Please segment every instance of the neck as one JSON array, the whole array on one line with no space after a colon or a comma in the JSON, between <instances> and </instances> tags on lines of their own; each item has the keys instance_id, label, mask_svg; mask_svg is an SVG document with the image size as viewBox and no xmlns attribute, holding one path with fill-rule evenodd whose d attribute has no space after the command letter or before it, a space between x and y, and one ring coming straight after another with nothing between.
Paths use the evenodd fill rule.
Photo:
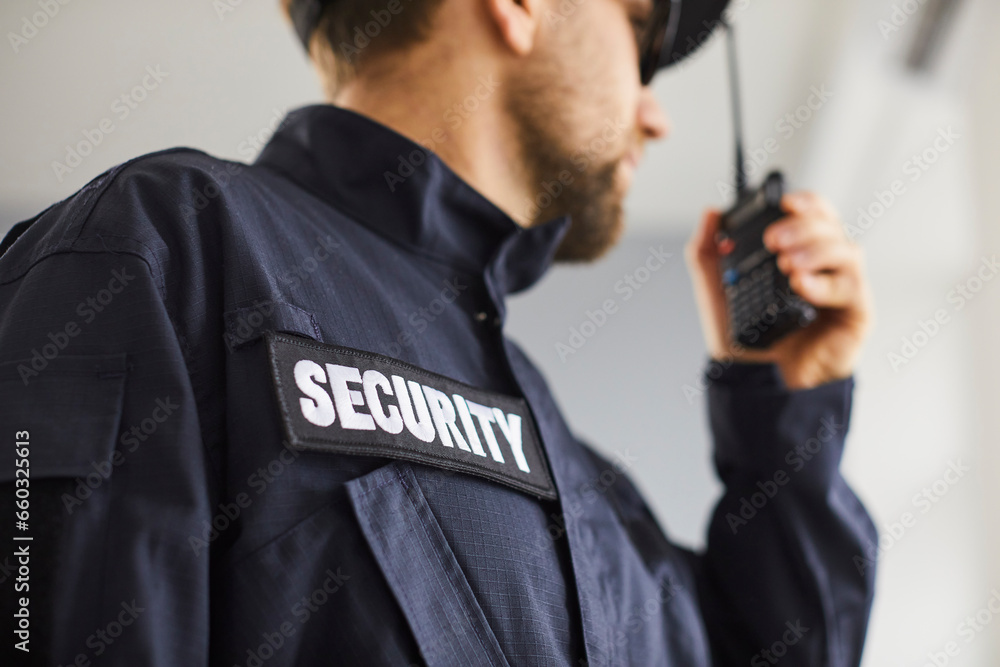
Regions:
<instances>
[{"instance_id":1,"label":"neck","mask_svg":"<svg viewBox=\"0 0 1000 667\"><path fill-rule=\"evenodd\" d=\"M418 72L435 71L454 63L455 59L436 58L437 62L421 62L419 57L409 58L407 72L355 80L344 86L333 99L333 103L371 118L431 150L462 179L523 227L532 223L526 214L526 203L531 197L530 179L523 168L515 130L503 109L504 90L499 86L501 78L487 67L468 67L458 76L420 76Z\"/></svg>"}]
</instances>

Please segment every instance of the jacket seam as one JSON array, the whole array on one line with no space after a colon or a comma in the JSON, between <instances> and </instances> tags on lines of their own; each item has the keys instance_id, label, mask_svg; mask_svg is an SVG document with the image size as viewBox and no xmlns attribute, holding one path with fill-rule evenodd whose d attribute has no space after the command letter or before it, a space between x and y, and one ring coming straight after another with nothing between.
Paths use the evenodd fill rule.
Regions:
<instances>
[{"instance_id":1,"label":"jacket seam","mask_svg":"<svg viewBox=\"0 0 1000 667\"><path fill-rule=\"evenodd\" d=\"M163 275L153 253L143 242L131 237L111 234L103 235L97 234L93 237L82 237L84 232L102 198L128 167L145 159L167 154L182 152L202 152L188 147L175 147L139 156L115 166L97 177L85 186L81 191L83 198L70 214L68 228L61 238L38 250L39 256L29 263L22 262L5 273L0 274L0 285L7 284L22 277L41 260L62 252L90 252L73 247L79 242L88 238L97 238L103 240L104 236L125 239L135 243L150 253L150 258L132 252L150 264L150 259L157 264L157 270L153 275L157 277L157 287L161 294L161 298L165 298L165 284ZM36 224L46 212L53 210L58 204L54 204L34 218ZM131 252L126 250L117 251L107 248L107 252ZM69 202L71 196L59 203Z\"/></svg>"}]
</instances>

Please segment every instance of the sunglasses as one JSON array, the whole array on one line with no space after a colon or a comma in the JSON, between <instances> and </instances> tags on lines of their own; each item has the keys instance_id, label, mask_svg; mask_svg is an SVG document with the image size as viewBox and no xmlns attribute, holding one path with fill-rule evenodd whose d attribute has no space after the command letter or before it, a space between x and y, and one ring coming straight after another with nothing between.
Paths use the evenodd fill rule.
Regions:
<instances>
[{"instance_id":1,"label":"sunglasses","mask_svg":"<svg viewBox=\"0 0 1000 667\"><path fill-rule=\"evenodd\" d=\"M668 65L671 52L672 52L678 29L681 5L681 0L654 0L654 6L640 45L640 75L642 86L649 84L658 70Z\"/></svg>"}]
</instances>

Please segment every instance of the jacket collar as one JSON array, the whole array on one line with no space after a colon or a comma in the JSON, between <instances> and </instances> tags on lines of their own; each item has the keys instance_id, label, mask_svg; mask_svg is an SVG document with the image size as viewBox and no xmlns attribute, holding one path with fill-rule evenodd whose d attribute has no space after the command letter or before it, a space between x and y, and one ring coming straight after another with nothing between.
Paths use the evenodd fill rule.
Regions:
<instances>
[{"instance_id":1,"label":"jacket collar","mask_svg":"<svg viewBox=\"0 0 1000 667\"><path fill-rule=\"evenodd\" d=\"M311 105L290 111L254 163L272 168L313 193L344 214L387 237L462 270L490 275L499 297L529 288L545 273L571 220L565 215L526 230L459 177L436 154L386 126L353 111L331 105Z\"/></svg>"}]
</instances>

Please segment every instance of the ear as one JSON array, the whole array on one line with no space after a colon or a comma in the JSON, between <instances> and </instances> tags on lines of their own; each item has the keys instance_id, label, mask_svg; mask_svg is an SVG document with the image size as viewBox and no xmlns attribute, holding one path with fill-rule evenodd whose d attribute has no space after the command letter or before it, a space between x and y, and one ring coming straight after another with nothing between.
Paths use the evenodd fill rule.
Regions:
<instances>
[{"instance_id":1,"label":"ear","mask_svg":"<svg viewBox=\"0 0 1000 667\"><path fill-rule=\"evenodd\" d=\"M486 0L487 9L497 28L500 36L504 43L515 53L522 56L531 52L542 17L544 0Z\"/></svg>"}]
</instances>

